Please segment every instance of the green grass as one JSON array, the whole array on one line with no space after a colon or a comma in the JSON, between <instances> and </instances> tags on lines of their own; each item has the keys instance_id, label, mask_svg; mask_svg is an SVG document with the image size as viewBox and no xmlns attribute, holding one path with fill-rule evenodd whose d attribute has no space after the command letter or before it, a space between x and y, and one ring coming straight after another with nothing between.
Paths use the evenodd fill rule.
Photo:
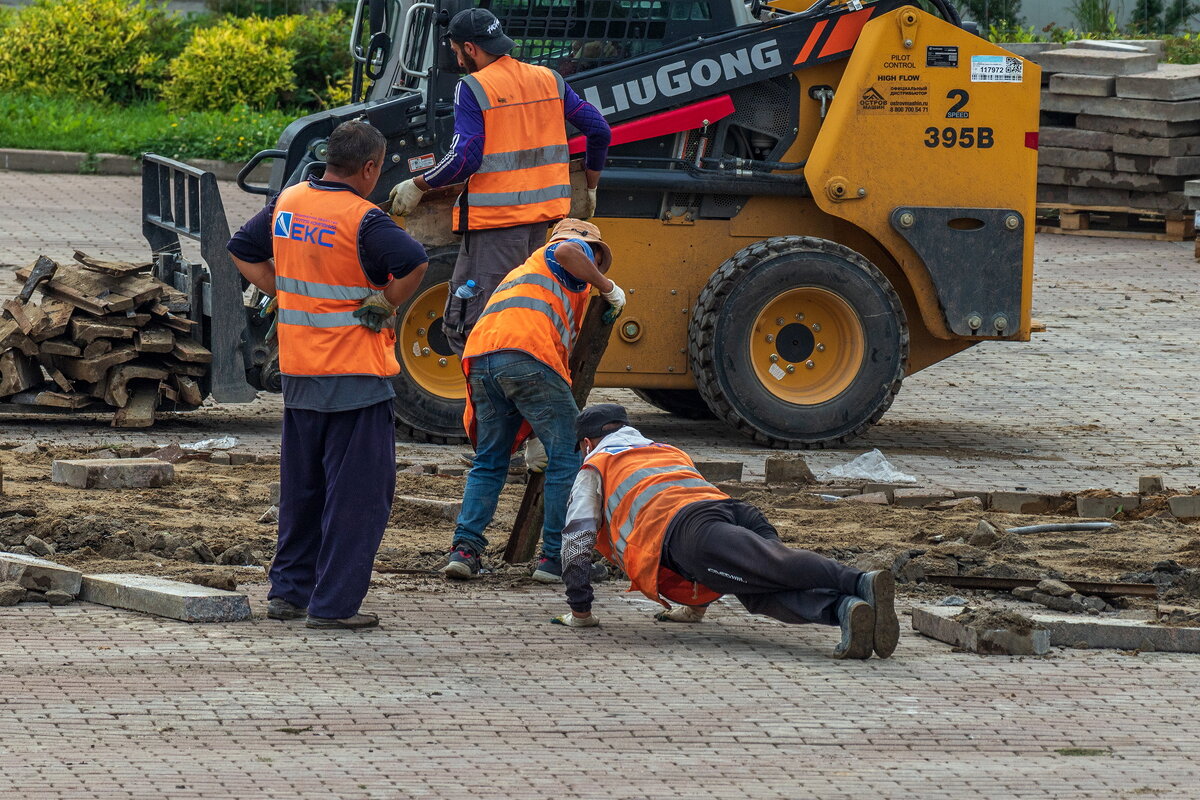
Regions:
<instances>
[{"instance_id":1,"label":"green grass","mask_svg":"<svg viewBox=\"0 0 1200 800\"><path fill-rule=\"evenodd\" d=\"M299 116L300 112L275 110L260 112L244 108L223 112L173 113L159 103L125 107L64 98L0 92L0 147L118 154L136 157L147 151L179 159L208 158L236 162L245 161L260 150L274 147L284 127Z\"/></svg>"},{"instance_id":2,"label":"green grass","mask_svg":"<svg viewBox=\"0 0 1200 800\"><path fill-rule=\"evenodd\" d=\"M1054 751L1063 756L1106 756L1113 754L1111 750L1107 748L1061 748Z\"/></svg>"}]
</instances>

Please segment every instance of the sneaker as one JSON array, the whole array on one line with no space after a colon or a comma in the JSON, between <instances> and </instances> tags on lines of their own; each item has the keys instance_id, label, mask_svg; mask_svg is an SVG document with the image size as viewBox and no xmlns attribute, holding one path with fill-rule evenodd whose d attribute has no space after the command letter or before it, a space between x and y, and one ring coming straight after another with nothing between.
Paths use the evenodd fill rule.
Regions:
<instances>
[{"instance_id":1,"label":"sneaker","mask_svg":"<svg viewBox=\"0 0 1200 800\"><path fill-rule=\"evenodd\" d=\"M305 627L317 629L359 629L379 626L379 619L377 615L366 613L359 613L347 618L336 619L330 618L319 618L308 615Z\"/></svg>"},{"instance_id":2,"label":"sneaker","mask_svg":"<svg viewBox=\"0 0 1200 800\"><path fill-rule=\"evenodd\" d=\"M562 583L562 569L560 560L541 557L539 559L537 568L533 572L531 577L538 582L547 583Z\"/></svg>"},{"instance_id":3,"label":"sneaker","mask_svg":"<svg viewBox=\"0 0 1200 800\"><path fill-rule=\"evenodd\" d=\"M874 612L870 604L858 597L848 596L841 601L838 608L838 616L841 624L842 636L841 640L835 649L834 658L868 659L872 653L875 618Z\"/></svg>"},{"instance_id":4,"label":"sneaker","mask_svg":"<svg viewBox=\"0 0 1200 800\"><path fill-rule=\"evenodd\" d=\"M857 595L871 605L874 610L873 650L881 658L889 658L897 647L899 635L899 622L894 608L895 588L894 574L889 569L864 573L860 578L857 587Z\"/></svg>"},{"instance_id":5,"label":"sneaker","mask_svg":"<svg viewBox=\"0 0 1200 800\"><path fill-rule=\"evenodd\" d=\"M479 555L465 545L456 546L454 551L449 554L448 563L439 571L448 578L461 579L468 579L478 574L481 566L481 560Z\"/></svg>"},{"instance_id":6,"label":"sneaker","mask_svg":"<svg viewBox=\"0 0 1200 800\"><path fill-rule=\"evenodd\" d=\"M307 615L307 608L297 606L281 598L276 597L269 600L267 608L267 617L271 619L280 620L292 620L302 618Z\"/></svg>"}]
</instances>

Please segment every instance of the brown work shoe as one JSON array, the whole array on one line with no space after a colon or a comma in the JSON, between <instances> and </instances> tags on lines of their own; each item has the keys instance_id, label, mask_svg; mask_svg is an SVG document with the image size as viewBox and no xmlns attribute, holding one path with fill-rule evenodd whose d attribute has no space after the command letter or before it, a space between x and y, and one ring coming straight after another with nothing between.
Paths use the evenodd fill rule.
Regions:
<instances>
[{"instance_id":1,"label":"brown work shoe","mask_svg":"<svg viewBox=\"0 0 1200 800\"><path fill-rule=\"evenodd\" d=\"M874 610L869 603L858 597L848 596L839 603L839 618L843 637L835 649L834 657L840 659L868 659L872 655L875 618Z\"/></svg>"},{"instance_id":2,"label":"brown work shoe","mask_svg":"<svg viewBox=\"0 0 1200 800\"><path fill-rule=\"evenodd\" d=\"M899 623L895 608L895 581L893 573L889 569L864 573L859 579L857 594L869 603L874 611L873 649L879 658L889 658L897 647L899 636Z\"/></svg>"},{"instance_id":3,"label":"brown work shoe","mask_svg":"<svg viewBox=\"0 0 1200 800\"><path fill-rule=\"evenodd\" d=\"M359 629L379 626L379 619L377 615L366 613L358 613L351 617L340 619L320 618L309 615L306 621L306 627L317 629Z\"/></svg>"},{"instance_id":4,"label":"brown work shoe","mask_svg":"<svg viewBox=\"0 0 1200 800\"><path fill-rule=\"evenodd\" d=\"M282 598L277 597L269 599L267 609L267 617L271 619L280 620L293 620L303 618L307 616L307 609L290 603Z\"/></svg>"}]
</instances>

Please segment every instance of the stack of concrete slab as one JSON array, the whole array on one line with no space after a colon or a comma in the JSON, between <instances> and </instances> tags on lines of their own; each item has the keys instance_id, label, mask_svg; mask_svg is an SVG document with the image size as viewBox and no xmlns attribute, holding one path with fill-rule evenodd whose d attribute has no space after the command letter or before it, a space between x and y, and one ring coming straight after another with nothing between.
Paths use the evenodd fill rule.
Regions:
<instances>
[{"instance_id":1,"label":"stack of concrete slab","mask_svg":"<svg viewBox=\"0 0 1200 800\"><path fill-rule=\"evenodd\" d=\"M1164 238L1184 238L1193 236L1184 185L1189 178L1200 176L1200 65L1161 64L1161 40L1116 42L1080 41L1060 49L1025 48L1021 55L1041 65L1047 82L1042 94L1042 123L1039 152L1039 203L1076 207L1082 211L1063 215L1062 228L1088 228L1087 209L1157 212L1169 220Z\"/></svg>"}]
</instances>

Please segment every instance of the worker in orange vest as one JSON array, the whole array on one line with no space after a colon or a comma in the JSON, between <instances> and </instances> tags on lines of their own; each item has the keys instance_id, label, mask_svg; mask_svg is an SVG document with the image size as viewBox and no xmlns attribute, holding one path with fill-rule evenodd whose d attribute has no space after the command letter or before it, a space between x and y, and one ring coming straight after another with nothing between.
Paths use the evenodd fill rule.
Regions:
<instances>
[{"instance_id":1,"label":"worker in orange vest","mask_svg":"<svg viewBox=\"0 0 1200 800\"><path fill-rule=\"evenodd\" d=\"M661 621L699 623L708 605L723 594L733 594L750 611L786 622L840 625L842 634L834 653L837 658L890 657L898 642L899 626L894 607L894 577L890 571L863 572L809 551L787 548L759 509L730 497L703 479L686 453L674 447L647 439L629 424L623 406L602 403L585 409L577 418L575 436L586 457L572 489L562 542L563 577L570 611L552 621L572 627L595 627L599 622L591 610L593 594L589 579L593 547L627 573L634 588L666 608L655 617Z\"/></svg>"},{"instance_id":2,"label":"worker in orange vest","mask_svg":"<svg viewBox=\"0 0 1200 800\"><path fill-rule=\"evenodd\" d=\"M438 164L424 174L397 184L392 191L392 213L401 217L412 212L428 189L468 181L454 206L454 231L465 235L451 278L443 328L451 348L462 356L467 337L501 278L545 244L547 225L569 216L585 219L594 214L597 188L612 133L601 112L577 96L557 71L521 62L507 54L516 44L504 34L499 20L487 9L473 8L461 11L450 20L447 36L460 66L467 71L455 90L455 132L450 150ZM583 208L572 209L566 122L579 129L588 139L585 159L587 194ZM474 281L474 294L464 299L455 293L470 280Z\"/></svg>"},{"instance_id":3,"label":"worker in orange vest","mask_svg":"<svg viewBox=\"0 0 1200 800\"><path fill-rule=\"evenodd\" d=\"M442 572L452 578L468 578L479 572L482 552L488 543L483 531L491 521L507 476L510 454L531 431L544 442L548 458L545 483L542 553L532 577L543 582L561 581L559 554L563 521L571 485L580 463L573 433L578 410L572 394L569 358L580 331L591 285L597 287L609 305L609 320L619 314L625 303L623 290L605 276L612 262L612 254L595 225L579 220L565 219L552 230L549 243L508 274L492 296L468 340L462 362L469 390L463 424L477 452L469 474L448 560Z\"/></svg>"},{"instance_id":4,"label":"worker in orange vest","mask_svg":"<svg viewBox=\"0 0 1200 800\"><path fill-rule=\"evenodd\" d=\"M394 310L418 288L428 264L425 250L368 198L376 187L386 151L386 138L368 123L357 120L341 123L329 136L325 172L285 189L238 231L227 245L242 276L274 299L284 403L278 545L269 574L268 617L283 620L305 618L312 628L365 628L379 624L377 616L360 612L384 528L389 518L395 486L395 437L392 378L400 371L395 355Z\"/></svg>"}]
</instances>

